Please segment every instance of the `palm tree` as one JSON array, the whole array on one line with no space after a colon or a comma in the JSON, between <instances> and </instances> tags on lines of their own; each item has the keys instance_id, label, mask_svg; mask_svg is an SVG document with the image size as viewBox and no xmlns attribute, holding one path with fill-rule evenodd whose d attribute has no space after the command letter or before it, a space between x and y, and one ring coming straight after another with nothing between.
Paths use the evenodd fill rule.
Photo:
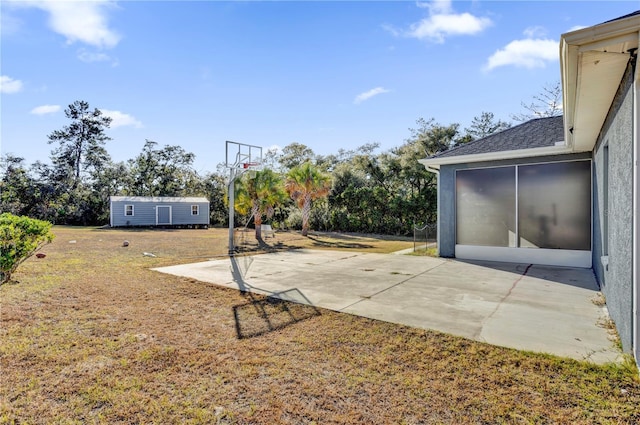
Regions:
<instances>
[{"instance_id":1,"label":"palm tree","mask_svg":"<svg viewBox=\"0 0 640 425\"><path fill-rule=\"evenodd\" d=\"M302 211L302 235L307 236L309 228L309 223L312 201L318 199L325 197L329 194L331 187L331 180L329 176L321 172L309 162L305 163L294 168L289 171L285 184L286 191Z\"/></svg>"},{"instance_id":2,"label":"palm tree","mask_svg":"<svg viewBox=\"0 0 640 425\"><path fill-rule=\"evenodd\" d=\"M275 206L283 202L286 198L286 194L283 189L281 176L268 169L258 171L253 175L245 174L242 178L236 181L236 186L235 209L242 214L246 214L250 212L254 219L256 239L261 240L261 231L262 217L265 216L269 219L273 216Z\"/></svg>"}]
</instances>

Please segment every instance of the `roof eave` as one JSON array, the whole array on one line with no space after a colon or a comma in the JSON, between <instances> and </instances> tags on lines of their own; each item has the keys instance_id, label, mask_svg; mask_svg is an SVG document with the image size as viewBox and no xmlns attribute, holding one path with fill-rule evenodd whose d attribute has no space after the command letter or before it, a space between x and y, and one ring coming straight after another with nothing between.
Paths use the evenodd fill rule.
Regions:
<instances>
[{"instance_id":1,"label":"roof eave","mask_svg":"<svg viewBox=\"0 0 640 425\"><path fill-rule=\"evenodd\" d=\"M560 46L560 61L561 79L563 99L564 134L565 142L569 147L573 146L573 125L574 119L573 115L575 110L575 98L577 74L577 47L569 45L565 39L561 37Z\"/></svg>"},{"instance_id":2,"label":"roof eave","mask_svg":"<svg viewBox=\"0 0 640 425\"><path fill-rule=\"evenodd\" d=\"M576 151L593 149L611 104L615 96L629 57L625 51L638 46L638 33L640 29L640 14L564 34L562 34L560 44L560 63L563 94L564 131L566 143Z\"/></svg>"},{"instance_id":3,"label":"roof eave","mask_svg":"<svg viewBox=\"0 0 640 425\"><path fill-rule=\"evenodd\" d=\"M571 147L564 144L560 145L535 148L502 151L468 155L464 155L436 158L422 159L418 161L427 168L438 169L443 165L451 165L456 164L506 160L540 156L567 154L576 152Z\"/></svg>"}]
</instances>

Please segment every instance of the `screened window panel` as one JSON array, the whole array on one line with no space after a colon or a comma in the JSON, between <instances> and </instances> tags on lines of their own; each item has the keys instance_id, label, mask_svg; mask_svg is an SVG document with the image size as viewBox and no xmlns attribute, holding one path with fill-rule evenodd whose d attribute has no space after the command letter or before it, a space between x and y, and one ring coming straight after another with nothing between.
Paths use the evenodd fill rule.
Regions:
<instances>
[{"instance_id":1,"label":"screened window panel","mask_svg":"<svg viewBox=\"0 0 640 425\"><path fill-rule=\"evenodd\" d=\"M515 167L502 167L496 168L465 170L459 170L456 174L456 244L467 245L492 246L504 247L516 247L516 196Z\"/></svg>"},{"instance_id":2,"label":"screened window panel","mask_svg":"<svg viewBox=\"0 0 640 425\"><path fill-rule=\"evenodd\" d=\"M523 165L518 167L518 223L519 247L534 248L584 250L591 250L591 161L575 161L543 164Z\"/></svg>"}]
</instances>

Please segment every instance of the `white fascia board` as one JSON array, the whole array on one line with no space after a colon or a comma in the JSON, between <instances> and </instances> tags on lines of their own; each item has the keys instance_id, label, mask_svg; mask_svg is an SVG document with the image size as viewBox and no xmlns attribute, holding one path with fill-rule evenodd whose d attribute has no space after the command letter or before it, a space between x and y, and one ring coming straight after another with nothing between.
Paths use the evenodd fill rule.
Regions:
<instances>
[{"instance_id":1,"label":"white fascia board","mask_svg":"<svg viewBox=\"0 0 640 425\"><path fill-rule=\"evenodd\" d=\"M615 37L611 37L606 39L588 43L579 46L579 52L582 53L588 51L608 51L609 47L613 45L627 45L625 44L637 45L638 38L636 33L629 33ZM616 53L623 53L622 51Z\"/></svg>"},{"instance_id":2,"label":"white fascia board","mask_svg":"<svg viewBox=\"0 0 640 425\"><path fill-rule=\"evenodd\" d=\"M574 146L572 130L574 126L575 116L575 105L577 93L578 65L578 47L569 45L565 39L561 39L560 46L560 59L561 81L563 97L563 109L564 131L565 141L568 146Z\"/></svg>"},{"instance_id":3,"label":"white fascia board","mask_svg":"<svg viewBox=\"0 0 640 425\"><path fill-rule=\"evenodd\" d=\"M561 39L565 41L569 44L578 46L591 44L596 45L605 40L611 39L614 43L618 39L632 33L637 32L640 25L640 15L636 15L624 19L620 19L566 33L561 35Z\"/></svg>"},{"instance_id":4,"label":"white fascia board","mask_svg":"<svg viewBox=\"0 0 640 425\"><path fill-rule=\"evenodd\" d=\"M419 160L427 169L432 168L437 169L442 165L447 165L478 162L506 160L533 157L537 156L556 155L574 153L573 149L569 146L564 145L560 146L555 146L536 148L492 152L479 154L463 155Z\"/></svg>"},{"instance_id":5,"label":"white fascia board","mask_svg":"<svg viewBox=\"0 0 640 425\"><path fill-rule=\"evenodd\" d=\"M570 146L574 146L574 138L571 131L574 127L577 109L579 107L576 103L581 83L580 78L580 59L583 52L595 50L605 51L607 47L629 43L633 46L637 46L634 37L637 41L637 34L640 29L640 14L625 19L621 19L566 33L561 35L560 46L560 60L561 80L563 95L563 110L566 142ZM597 84L597 82L588 81L589 84Z\"/></svg>"}]
</instances>

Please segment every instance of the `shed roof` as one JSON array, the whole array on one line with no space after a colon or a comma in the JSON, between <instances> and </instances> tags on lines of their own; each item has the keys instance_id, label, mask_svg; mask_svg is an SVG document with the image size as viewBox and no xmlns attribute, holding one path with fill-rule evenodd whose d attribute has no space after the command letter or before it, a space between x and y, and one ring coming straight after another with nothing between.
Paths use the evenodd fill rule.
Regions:
<instances>
[{"instance_id":1,"label":"shed roof","mask_svg":"<svg viewBox=\"0 0 640 425\"><path fill-rule=\"evenodd\" d=\"M554 116L556 117L537 118L482 138L464 144L432 156L428 159L452 157L458 156L484 154L505 151L510 151L555 146L558 142L562 142L564 138L563 116Z\"/></svg>"},{"instance_id":2,"label":"shed roof","mask_svg":"<svg viewBox=\"0 0 640 425\"><path fill-rule=\"evenodd\" d=\"M148 202L152 203L169 202L199 203L210 203L205 197L157 197L135 196L111 196L110 198L111 202Z\"/></svg>"}]
</instances>

